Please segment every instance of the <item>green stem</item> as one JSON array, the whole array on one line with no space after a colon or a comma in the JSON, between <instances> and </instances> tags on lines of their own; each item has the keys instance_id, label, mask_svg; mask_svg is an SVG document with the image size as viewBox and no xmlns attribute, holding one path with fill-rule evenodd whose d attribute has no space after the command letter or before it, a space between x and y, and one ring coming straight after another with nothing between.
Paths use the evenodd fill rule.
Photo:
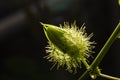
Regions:
<instances>
[{"instance_id":1,"label":"green stem","mask_svg":"<svg viewBox=\"0 0 120 80\"><path fill-rule=\"evenodd\" d=\"M81 59L87 70L88 69L89 69L90 66L87 62L83 56L81 56Z\"/></svg>"},{"instance_id":2,"label":"green stem","mask_svg":"<svg viewBox=\"0 0 120 80\"><path fill-rule=\"evenodd\" d=\"M92 69L94 69L99 65L103 58L106 54L110 47L116 39L118 35L120 32L120 23L119 23L116 28L111 35L101 50L91 65Z\"/></svg>"},{"instance_id":3,"label":"green stem","mask_svg":"<svg viewBox=\"0 0 120 80\"><path fill-rule=\"evenodd\" d=\"M90 66L90 68L83 73L83 75L77 80L86 80L90 71L93 70L99 65L103 58L106 54L110 47L116 39L117 38L119 33L120 33L120 23L118 23L117 27L115 29L105 44L99 53Z\"/></svg>"},{"instance_id":4,"label":"green stem","mask_svg":"<svg viewBox=\"0 0 120 80\"><path fill-rule=\"evenodd\" d=\"M120 78L115 77L104 74L100 73L98 76L105 78L112 80L120 80Z\"/></svg>"},{"instance_id":5,"label":"green stem","mask_svg":"<svg viewBox=\"0 0 120 80\"><path fill-rule=\"evenodd\" d=\"M82 75L82 76L79 77L78 80L87 80L87 79L89 76L90 70L91 72L90 68L86 70Z\"/></svg>"}]
</instances>

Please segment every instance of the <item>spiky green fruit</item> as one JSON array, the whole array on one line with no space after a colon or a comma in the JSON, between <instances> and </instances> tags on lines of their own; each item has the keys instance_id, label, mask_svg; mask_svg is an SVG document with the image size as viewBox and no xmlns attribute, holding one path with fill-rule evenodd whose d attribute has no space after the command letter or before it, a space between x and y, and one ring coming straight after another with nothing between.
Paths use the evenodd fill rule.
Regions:
<instances>
[{"instance_id":1,"label":"spiky green fruit","mask_svg":"<svg viewBox=\"0 0 120 80\"><path fill-rule=\"evenodd\" d=\"M85 33L85 27L80 27L82 28L78 29L75 23L71 25L70 25L66 23L65 23L63 27L62 26L58 27L53 25L40 23L43 25L43 26L45 34L49 42L49 44L46 48L46 52L49 53L46 57L50 62L53 62L58 65L58 69L61 66L65 66L67 71L72 72L76 72L77 67L81 67L81 62L83 59L86 60L87 60L87 59L90 55L91 52L92 54L92 50L94 46L91 45L95 43L93 42L91 42L90 39L93 35L94 34L89 34L91 35L87 36L87 33Z\"/></svg>"}]
</instances>

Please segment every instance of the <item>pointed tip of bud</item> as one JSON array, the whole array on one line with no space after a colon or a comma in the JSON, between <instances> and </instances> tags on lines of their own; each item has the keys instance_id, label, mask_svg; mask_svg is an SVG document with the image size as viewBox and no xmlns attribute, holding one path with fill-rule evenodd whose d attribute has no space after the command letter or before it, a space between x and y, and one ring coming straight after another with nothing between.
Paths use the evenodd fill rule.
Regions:
<instances>
[{"instance_id":1,"label":"pointed tip of bud","mask_svg":"<svg viewBox=\"0 0 120 80\"><path fill-rule=\"evenodd\" d=\"M45 24L41 22L40 23L44 28L45 26Z\"/></svg>"},{"instance_id":2,"label":"pointed tip of bud","mask_svg":"<svg viewBox=\"0 0 120 80\"><path fill-rule=\"evenodd\" d=\"M40 22L41 25L44 25L44 23Z\"/></svg>"},{"instance_id":3,"label":"pointed tip of bud","mask_svg":"<svg viewBox=\"0 0 120 80\"><path fill-rule=\"evenodd\" d=\"M41 22L40 23L43 27L46 31L47 26L48 25Z\"/></svg>"},{"instance_id":4,"label":"pointed tip of bud","mask_svg":"<svg viewBox=\"0 0 120 80\"><path fill-rule=\"evenodd\" d=\"M54 26L55 25L46 24L42 22L39 23L43 26L43 28Z\"/></svg>"},{"instance_id":5,"label":"pointed tip of bud","mask_svg":"<svg viewBox=\"0 0 120 80\"><path fill-rule=\"evenodd\" d=\"M40 23L41 25L45 25L45 23L41 22Z\"/></svg>"}]
</instances>

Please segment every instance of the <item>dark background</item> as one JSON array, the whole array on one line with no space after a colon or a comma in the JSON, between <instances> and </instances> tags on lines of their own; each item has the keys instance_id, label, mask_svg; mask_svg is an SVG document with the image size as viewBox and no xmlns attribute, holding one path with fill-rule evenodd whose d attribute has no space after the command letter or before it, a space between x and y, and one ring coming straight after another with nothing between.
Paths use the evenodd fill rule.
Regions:
<instances>
[{"instance_id":1,"label":"dark background","mask_svg":"<svg viewBox=\"0 0 120 80\"><path fill-rule=\"evenodd\" d=\"M97 43L95 50L94 48L95 53L92 55L95 57L106 41L118 23L120 18L120 8L118 5L117 0L0 0L0 56L1 66L0 70L1 74L0 76L0 80L77 80L78 78L84 70L84 68L79 70L77 74L73 74L69 73L62 68L58 70L56 70L56 66L53 70L49 70L53 64L49 62L46 59L42 58L46 55L45 52L45 47L47 44L47 40L44 34L43 29L39 22L47 23L56 25L63 24L65 20L71 23L75 21L73 20L76 20L77 25L81 26L85 21L87 29L87 31L89 35L92 31L94 34L92 40L95 40ZM120 77L120 40L116 40L101 63L99 68L101 68L103 73L105 73L118 77ZM96 80L106 80L108 79L104 79L100 78Z\"/></svg>"}]
</instances>

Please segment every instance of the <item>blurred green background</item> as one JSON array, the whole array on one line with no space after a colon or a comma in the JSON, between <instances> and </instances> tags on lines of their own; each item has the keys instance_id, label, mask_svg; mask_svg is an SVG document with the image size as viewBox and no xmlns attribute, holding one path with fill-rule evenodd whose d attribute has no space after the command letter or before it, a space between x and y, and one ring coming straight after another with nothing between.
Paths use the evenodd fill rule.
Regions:
<instances>
[{"instance_id":1,"label":"blurred green background","mask_svg":"<svg viewBox=\"0 0 120 80\"><path fill-rule=\"evenodd\" d=\"M85 22L86 24L88 35L92 32L94 33L94 37L91 39L96 41L97 43L95 50L94 48L95 54L94 52L93 57L95 57L116 26L119 21L120 17L120 8L118 5L118 1L116 0L0 0L0 51L1 57L0 55L1 66L0 70L1 72L0 76L0 80L77 80L78 77L82 74L85 69L78 69L78 73L77 74L73 74L69 73L62 68L56 71L56 67L51 70L49 69L52 67L53 63L49 63L46 59L42 58L46 55L45 52L45 47L47 44L47 40L44 34L42 27L39 23L40 22L52 24L56 25L63 24L65 20L71 23L75 21L73 20L76 20L77 25L80 26ZM117 41L113 44L108 53L103 60L100 65L100 69L101 67L104 74L105 73L118 77L120 77L120 40L115 40ZM101 78L100 78L96 80L105 80ZM94 59L90 58L90 62Z\"/></svg>"}]
</instances>

